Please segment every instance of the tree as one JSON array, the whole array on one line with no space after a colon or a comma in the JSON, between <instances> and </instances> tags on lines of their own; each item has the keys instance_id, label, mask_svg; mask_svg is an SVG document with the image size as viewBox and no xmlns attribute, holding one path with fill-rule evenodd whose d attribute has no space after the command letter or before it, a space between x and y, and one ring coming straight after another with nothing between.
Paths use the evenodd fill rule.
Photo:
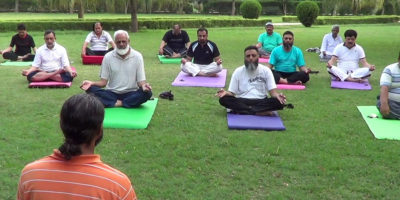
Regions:
<instances>
[{"instance_id":1,"label":"tree","mask_svg":"<svg viewBox=\"0 0 400 200\"><path fill-rule=\"evenodd\" d=\"M235 5L236 1L234 0L232 0L232 4L231 15L234 16L236 11L236 6Z\"/></svg>"},{"instance_id":2,"label":"tree","mask_svg":"<svg viewBox=\"0 0 400 200\"><path fill-rule=\"evenodd\" d=\"M85 0L79 0L79 8L78 17L79 19L83 19L84 17L85 2Z\"/></svg>"},{"instance_id":3,"label":"tree","mask_svg":"<svg viewBox=\"0 0 400 200\"><path fill-rule=\"evenodd\" d=\"M15 0L15 12L18 13L19 11L19 0Z\"/></svg>"},{"instance_id":4,"label":"tree","mask_svg":"<svg viewBox=\"0 0 400 200\"><path fill-rule=\"evenodd\" d=\"M138 0L130 0L131 16L131 30L132 32L136 32L138 31L138 27L137 10Z\"/></svg>"}]
</instances>

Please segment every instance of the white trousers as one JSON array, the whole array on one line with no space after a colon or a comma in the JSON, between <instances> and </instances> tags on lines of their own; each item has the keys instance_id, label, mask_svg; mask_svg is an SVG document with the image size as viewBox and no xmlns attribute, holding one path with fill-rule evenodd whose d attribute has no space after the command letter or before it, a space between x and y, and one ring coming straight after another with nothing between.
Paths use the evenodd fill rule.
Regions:
<instances>
[{"instance_id":1,"label":"white trousers","mask_svg":"<svg viewBox=\"0 0 400 200\"><path fill-rule=\"evenodd\" d=\"M213 62L207 65L195 64L191 62L186 62L185 64L181 64L181 70L186 73L192 74L192 76L196 76L199 72L202 72L208 74L214 74L220 72L222 69L222 65L217 65L217 63L215 62Z\"/></svg>"},{"instance_id":2,"label":"white trousers","mask_svg":"<svg viewBox=\"0 0 400 200\"><path fill-rule=\"evenodd\" d=\"M348 77L355 78L362 78L366 77L371 74L369 68L365 67L359 68L352 71L348 71L344 69L334 66L327 70L335 76L330 75L333 79L337 77L342 81L345 81Z\"/></svg>"}]
</instances>

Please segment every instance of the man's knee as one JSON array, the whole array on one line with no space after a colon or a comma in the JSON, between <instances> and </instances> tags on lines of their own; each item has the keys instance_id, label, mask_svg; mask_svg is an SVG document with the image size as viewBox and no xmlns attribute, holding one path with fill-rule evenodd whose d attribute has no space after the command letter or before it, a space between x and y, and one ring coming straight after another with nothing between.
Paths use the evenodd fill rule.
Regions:
<instances>
[{"instance_id":1,"label":"man's knee","mask_svg":"<svg viewBox=\"0 0 400 200\"><path fill-rule=\"evenodd\" d=\"M40 71L33 71L27 75L27 80L30 82L34 82L35 80L34 76Z\"/></svg>"},{"instance_id":2,"label":"man's knee","mask_svg":"<svg viewBox=\"0 0 400 200\"><path fill-rule=\"evenodd\" d=\"M70 82L74 79L73 78L70 73L66 72L62 73L60 75L63 82Z\"/></svg>"},{"instance_id":3,"label":"man's knee","mask_svg":"<svg viewBox=\"0 0 400 200\"><path fill-rule=\"evenodd\" d=\"M232 96L226 96L219 98L219 100L220 105L221 105L225 107L227 107L227 106L229 103L230 102L233 100L231 99L235 97Z\"/></svg>"}]
</instances>

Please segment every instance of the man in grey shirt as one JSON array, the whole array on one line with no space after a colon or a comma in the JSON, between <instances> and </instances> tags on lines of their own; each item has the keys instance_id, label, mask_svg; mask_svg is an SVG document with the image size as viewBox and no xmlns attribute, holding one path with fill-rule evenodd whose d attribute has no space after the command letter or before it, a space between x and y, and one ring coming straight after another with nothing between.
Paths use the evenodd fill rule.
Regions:
<instances>
[{"instance_id":1,"label":"man in grey shirt","mask_svg":"<svg viewBox=\"0 0 400 200\"><path fill-rule=\"evenodd\" d=\"M106 54L103 60L100 73L100 80L95 82L86 80L82 83L81 88L87 92L95 95L103 103L105 107L124 107L128 108L137 107L144 103L151 98L152 94L150 84L146 82L143 59L141 53L131 48L130 45L129 34L125 31L119 30L114 33L114 40L117 48L113 51ZM102 87L106 87L103 90Z\"/></svg>"}]
</instances>

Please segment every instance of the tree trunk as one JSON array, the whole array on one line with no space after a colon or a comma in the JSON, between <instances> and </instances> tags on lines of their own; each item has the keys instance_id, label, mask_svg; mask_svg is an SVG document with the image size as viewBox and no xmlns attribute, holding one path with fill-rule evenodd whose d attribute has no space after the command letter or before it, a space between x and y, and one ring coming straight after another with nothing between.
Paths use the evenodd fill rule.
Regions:
<instances>
[{"instance_id":1,"label":"tree trunk","mask_svg":"<svg viewBox=\"0 0 400 200\"><path fill-rule=\"evenodd\" d=\"M78 17L79 19L83 19L84 17L84 8L85 10L84 2L85 4L84 0L80 0L80 4L79 8Z\"/></svg>"},{"instance_id":2,"label":"tree trunk","mask_svg":"<svg viewBox=\"0 0 400 200\"><path fill-rule=\"evenodd\" d=\"M235 0L232 0L232 6L231 15L234 16L236 12Z\"/></svg>"},{"instance_id":3,"label":"tree trunk","mask_svg":"<svg viewBox=\"0 0 400 200\"><path fill-rule=\"evenodd\" d=\"M19 11L19 0L15 0L15 12L18 13Z\"/></svg>"},{"instance_id":4,"label":"tree trunk","mask_svg":"<svg viewBox=\"0 0 400 200\"><path fill-rule=\"evenodd\" d=\"M69 13L72 14L73 14L74 10L74 6L75 2L74 0L70 0L69 3Z\"/></svg>"},{"instance_id":5,"label":"tree trunk","mask_svg":"<svg viewBox=\"0 0 400 200\"><path fill-rule=\"evenodd\" d=\"M133 32L137 32L138 30L138 26L137 11L137 7L138 3L137 0L130 0L131 6L131 31Z\"/></svg>"},{"instance_id":6,"label":"tree trunk","mask_svg":"<svg viewBox=\"0 0 400 200\"><path fill-rule=\"evenodd\" d=\"M282 0L282 9L285 16L287 15L287 0Z\"/></svg>"}]
</instances>

